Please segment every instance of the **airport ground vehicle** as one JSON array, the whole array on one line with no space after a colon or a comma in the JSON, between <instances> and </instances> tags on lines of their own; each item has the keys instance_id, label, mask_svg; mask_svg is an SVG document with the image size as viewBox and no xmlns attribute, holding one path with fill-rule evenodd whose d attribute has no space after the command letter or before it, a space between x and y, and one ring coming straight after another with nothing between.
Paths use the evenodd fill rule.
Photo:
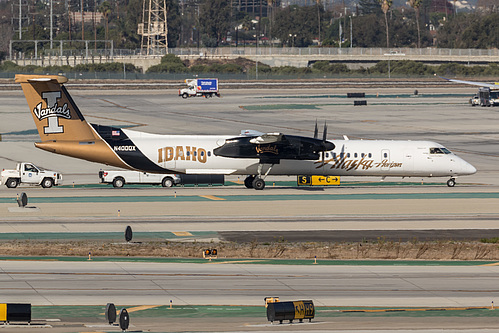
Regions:
<instances>
[{"instance_id":1,"label":"airport ground vehicle","mask_svg":"<svg viewBox=\"0 0 499 333\"><path fill-rule=\"evenodd\" d=\"M182 98L194 97L199 96L207 97L211 97L215 96L220 97L218 86L218 79L214 78L215 79L186 79L185 81L188 86L187 88L181 89L179 91L179 96L182 96Z\"/></svg>"},{"instance_id":2,"label":"airport ground vehicle","mask_svg":"<svg viewBox=\"0 0 499 333\"><path fill-rule=\"evenodd\" d=\"M0 175L0 183L5 185L9 188L16 188L18 185L23 184L40 185L44 188L49 188L55 185L62 185L62 174L55 171L47 170L36 166L32 163L25 162L17 163L16 169L12 170L13 169L8 170L4 169Z\"/></svg>"},{"instance_id":3,"label":"airport ground vehicle","mask_svg":"<svg viewBox=\"0 0 499 333\"><path fill-rule=\"evenodd\" d=\"M113 184L114 187L119 188L123 187L126 184L142 184L161 185L164 187L170 187L178 185L195 184L195 185L204 184L224 184L225 179L224 175L198 174L192 174L188 175L184 174L168 174L148 173L139 171L119 170L105 171L101 170L99 173L100 183Z\"/></svg>"},{"instance_id":4,"label":"airport ground vehicle","mask_svg":"<svg viewBox=\"0 0 499 333\"><path fill-rule=\"evenodd\" d=\"M180 183L181 179L177 174L159 174L149 173L137 171L121 170L105 171L101 170L99 173L100 182L102 183L113 184L113 186L118 188L122 187L126 184L149 184L158 185L160 184L164 187L171 187L176 185Z\"/></svg>"},{"instance_id":5,"label":"airport ground vehicle","mask_svg":"<svg viewBox=\"0 0 499 333\"><path fill-rule=\"evenodd\" d=\"M474 94L474 96L470 98L469 103L471 106L475 106L480 105L480 99L477 93L475 96Z\"/></svg>"},{"instance_id":6,"label":"airport ground vehicle","mask_svg":"<svg viewBox=\"0 0 499 333\"><path fill-rule=\"evenodd\" d=\"M488 87L481 87L478 92L479 100L479 105L482 106L494 106L499 105L499 90L494 90Z\"/></svg>"}]
</instances>

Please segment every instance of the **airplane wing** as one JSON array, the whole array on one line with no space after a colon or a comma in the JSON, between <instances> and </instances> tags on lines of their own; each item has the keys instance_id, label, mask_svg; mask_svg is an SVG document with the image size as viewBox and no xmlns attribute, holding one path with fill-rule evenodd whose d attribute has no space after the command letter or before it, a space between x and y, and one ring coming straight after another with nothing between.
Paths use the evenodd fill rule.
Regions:
<instances>
[{"instance_id":1,"label":"airplane wing","mask_svg":"<svg viewBox=\"0 0 499 333\"><path fill-rule=\"evenodd\" d=\"M441 78L448 81L453 82L465 84L478 86L483 87L487 87L492 88L499 89L499 84L497 83L494 84L490 83L479 82L471 81L466 81L453 79L449 79L444 77L439 77Z\"/></svg>"}]
</instances>

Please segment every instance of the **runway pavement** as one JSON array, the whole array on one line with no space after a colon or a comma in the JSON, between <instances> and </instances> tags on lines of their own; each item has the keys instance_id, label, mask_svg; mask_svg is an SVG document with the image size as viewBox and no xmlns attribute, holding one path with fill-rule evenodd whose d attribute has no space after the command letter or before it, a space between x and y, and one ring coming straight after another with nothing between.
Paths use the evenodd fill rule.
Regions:
<instances>
[{"instance_id":1,"label":"runway pavement","mask_svg":"<svg viewBox=\"0 0 499 333\"><path fill-rule=\"evenodd\" d=\"M263 306L263 298L267 296L279 296L281 300L312 299L317 309L315 324L294 325L292 329L335 330L358 321L355 327L363 329L376 322L376 329L403 328L402 322L419 318L414 328L425 329L443 326L450 328L474 328L478 330L490 327L497 317L490 309L491 304L499 295L496 281L499 270L498 265L484 265L466 266L451 264L441 265L423 262L415 265L387 266L374 262L361 265L352 264L332 265L262 265L256 260L226 262L219 260L199 264L159 262L97 261L17 261L0 261L0 277L3 302L28 302L35 306L104 305L110 301L122 307L133 308L139 305L148 305L141 310L161 307L165 315L149 312L146 316L131 312L131 317L149 317L147 323L140 319L135 321L135 328L150 327L154 331L171 331L157 328L166 323L173 323L177 331L242 331L253 330L259 326L261 331L290 329L289 325L268 327ZM69 320L96 324L97 313L81 309L85 314ZM190 319L208 315L202 306L213 306L211 319L205 318L204 323L210 328L204 329L200 321ZM66 308L50 310L55 318L69 318ZM373 309L399 309L399 316L389 316L390 311L371 314ZM439 321L435 321L432 312L413 311L425 308L440 309ZM221 309L222 313L214 315L216 307L230 306L236 313L230 314L230 308ZM175 316L168 315L170 299L175 309ZM476 308L470 317L462 310ZM355 313L347 312L354 309L363 311ZM401 309L410 310L402 314ZM254 310L248 306L260 307Z\"/></svg>"}]
</instances>

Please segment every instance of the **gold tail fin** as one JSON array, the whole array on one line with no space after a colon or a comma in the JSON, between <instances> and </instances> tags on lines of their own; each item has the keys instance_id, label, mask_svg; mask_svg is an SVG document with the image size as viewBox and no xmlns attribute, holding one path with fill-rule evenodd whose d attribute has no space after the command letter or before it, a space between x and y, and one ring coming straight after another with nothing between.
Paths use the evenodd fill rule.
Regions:
<instances>
[{"instance_id":1,"label":"gold tail fin","mask_svg":"<svg viewBox=\"0 0 499 333\"><path fill-rule=\"evenodd\" d=\"M63 84L68 81L66 77L58 75L29 75L17 74L14 81L21 84L22 88L42 142L34 143L36 147L52 152L100 163L126 168L131 168L122 161L86 121Z\"/></svg>"},{"instance_id":2,"label":"gold tail fin","mask_svg":"<svg viewBox=\"0 0 499 333\"><path fill-rule=\"evenodd\" d=\"M87 123L62 83L67 82L67 78L63 76L53 75L21 75L17 74L15 78L16 83L20 83L26 98L38 131L42 142L45 141L92 141L96 139L95 134Z\"/></svg>"}]
</instances>

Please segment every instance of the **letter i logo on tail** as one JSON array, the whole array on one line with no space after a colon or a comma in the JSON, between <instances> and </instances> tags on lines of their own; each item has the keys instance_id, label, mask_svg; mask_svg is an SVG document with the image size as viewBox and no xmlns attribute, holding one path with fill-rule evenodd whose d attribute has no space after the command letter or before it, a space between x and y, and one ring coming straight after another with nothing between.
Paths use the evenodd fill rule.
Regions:
<instances>
[{"instance_id":1,"label":"letter i logo on tail","mask_svg":"<svg viewBox=\"0 0 499 333\"><path fill-rule=\"evenodd\" d=\"M18 74L16 77L16 82L21 83L22 88L26 98L42 142L67 141L88 142L95 141L96 137L66 89L62 84L68 81L66 77L55 75L26 75Z\"/></svg>"}]
</instances>

